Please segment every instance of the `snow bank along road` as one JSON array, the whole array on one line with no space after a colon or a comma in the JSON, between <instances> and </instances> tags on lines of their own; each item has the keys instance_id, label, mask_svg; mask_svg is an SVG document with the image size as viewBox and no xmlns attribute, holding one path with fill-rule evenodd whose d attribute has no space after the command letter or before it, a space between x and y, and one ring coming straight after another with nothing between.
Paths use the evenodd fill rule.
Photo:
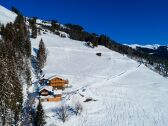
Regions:
<instances>
[{"instance_id":1,"label":"snow bank along road","mask_svg":"<svg viewBox=\"0 0 168 126\"><path fill-rule=\"evenodd\" d=\"M48 33L40 36L36 39L31 39L33 48L37 48L40 40L42 37L44 41L48 50L48 56L46 65L44 69L47 78L54 74L58 74L63 76L69 79L72 88L67 89L63 92L67 95L64 101L56 105L56 103L48 103L44 102L43 105L47 116L46 120L48 125L54 126L55 125L70 126L68 125L77 126L168 126L168 83L167 79L150 70L143 65L140 65L136 62L120 54L101 46L93 49L85 46L83 42L76 41L65 38L61 38L52 34ZM64 123L57 119L55 111L60 104L65 103L68 105L73 105L75 101L80 101L82 104L84 109L82 115L78 116L73 115L69 117L67 121ZM97 100L95 101L87 102L83 102L85 99L90 97ZM101 52L102 56L100 57L96 56L96 52Z\"/></svg>"}]
</instances>

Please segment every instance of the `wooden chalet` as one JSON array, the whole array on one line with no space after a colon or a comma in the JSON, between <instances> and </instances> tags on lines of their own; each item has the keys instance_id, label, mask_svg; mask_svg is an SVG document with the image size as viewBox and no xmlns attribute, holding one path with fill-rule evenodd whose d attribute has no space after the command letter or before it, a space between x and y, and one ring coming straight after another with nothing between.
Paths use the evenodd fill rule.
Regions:
<instances>
[{"instance_id":1,"label":"wooden chalet","mask_svg":"<svg viewBox=\"0 0 168 126\"><path fill-rule=\"evenodd\" d=\"M44 79L40 80L40 84L43 85L43 86L40 90L39 91L41 101L56 102L61 101L62 99L62 90L67 87L68 87L69 81L66 79L65 79L62 77L56 75L54 76L53 76L47 79ZM48 85L46 86L45 87L44 85Z\"/></svg>"},{"instance_id":2,"label":"wooden chalet","mask_svg":"<svg viewBox=\"0 0 168 126\"><path fill-rule=\"evenodd\" d=\"M51 94L53 90L53 87L51 86L43 86L45 87L41 87L40 91L39 89L39 94L42 96L47 96Z\"/></svg>"},{"instance_id":3,"label":"wooden chalet","mask_svg":"<svg viewBox=\"0 0 168 126\"><path fill-rule=\"evenodd\" d=\"M62 90L53 90L53 87L51 86L43 86L39 91L41 101L56 102L63 100L62 99Z\"/></svg>"},{"instance_id":4,"label":"wooden chalet","mask_svg":"<svg viewBox=\"0 0 168 126\"><path fill-rule=\"evenodd\" d=\"M49 83L48 86L51 86L55 89L63 89L68 86L69 81L66 79L65 79L62 77L55 75L56 76L52 76L52 77L48 79Z\"/></svg>"},{"instance_id":5,"label":"wooden chalet","mask_svg":"<svg viewBox=\"0 0 168 126\"><path fill-rule=\"evenodd\" d=\"M52 102L57 102L62 100L62 90L54 90L54 97L52 98L48 98L47 101Z\"/></svg>"}]
</instances>

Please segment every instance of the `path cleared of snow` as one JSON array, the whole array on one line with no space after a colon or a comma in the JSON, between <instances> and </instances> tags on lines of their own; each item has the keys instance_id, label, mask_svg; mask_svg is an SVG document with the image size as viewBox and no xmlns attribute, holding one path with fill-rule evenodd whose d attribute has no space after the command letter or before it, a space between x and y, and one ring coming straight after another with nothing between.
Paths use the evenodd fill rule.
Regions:
<instances>
[{"instance_id":1,"label":"path cleared of snow","mask_svg":"<svg viewBox=\"0 0 168 126\"><path fill-rule=\"evenodd\" d=\"M46 65L44 69L45 75L46 78L56 74L61 75L69 79L70 84L73 87L64 90L65 98L66 99L59 103L50 103L44 102L43 106L47 116L46 115L47 126L52 126L56 125L67 126L73 125L74 126L167 126L168 122L168 83L167 79L152 71L143 65L141 65L134 61L120 54L101 46L97 48L90 48L86 46L84 42L75 41L67 38L61 38L57 36L50 33L39 35L37 39L31 39L32 44L33 48L37 48L40 40L42 38L48 50L48 56ZM78 100L83 106L84 110L80 116L71 115L65 123L63 123L58 119L56 115L56 111L61 104L65 103L68 105L73 106ZM87 98L92 98L96 101L83 102ZM101 52L102 56L100 57L96 55L97 52Z\"/></svg>"}]
</instances>

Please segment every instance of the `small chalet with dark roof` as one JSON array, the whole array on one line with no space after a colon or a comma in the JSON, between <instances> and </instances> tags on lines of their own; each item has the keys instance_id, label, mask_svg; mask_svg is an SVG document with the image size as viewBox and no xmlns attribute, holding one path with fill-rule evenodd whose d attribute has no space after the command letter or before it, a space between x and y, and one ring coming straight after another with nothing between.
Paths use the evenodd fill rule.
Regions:
<instances>
[{"instance_id":1,"label":"small chalet with dark roof","mask_svg":"<svg viewBox=\"0 0 168 126\"><path fill-rule=\"evenodd\" d=\"M53 87L51 86L44 86L40 88L39 93L41 96L47 96L51 94L52 94L53 90Z\"/></svg>"}]
</instances>

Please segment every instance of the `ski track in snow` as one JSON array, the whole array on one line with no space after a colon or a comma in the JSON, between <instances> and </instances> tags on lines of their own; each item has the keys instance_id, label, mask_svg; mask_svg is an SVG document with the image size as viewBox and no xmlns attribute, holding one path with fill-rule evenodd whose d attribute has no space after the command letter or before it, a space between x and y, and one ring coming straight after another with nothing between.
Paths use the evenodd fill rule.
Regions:
<instances>
[{"instance_id":1,"label":"ski track in snow","mask_svg":"<svg viewBox=\"0 0 168 126\"><path fill-rule=\"evenodd\" d=\"M88 113L84 120L82 125L81 126L89 125L91 124L94 126L94 125L98 125L109 126L109 125L116 126L143 126L147 125L158 126L166 126L167 122L167 120L164 120L167 118L162 112L159 106L153 108L152 111L148 110L145 110L142 106L132 99L131 98L130 96L126 93L131 91L127 89L128 88L121 85L116 84L116 85L111 86L114 88L112 88L107 85L105 86L104 84L103 89L101 84L101 90L104 90L107 92L102 92L97 89L95 91L97 92L93 92L98 96L96 97L103 97L102 106L104 106L104 108L98 112ZM86 121L85 123L85 120L89 120L92 119L92 115L95 116L95 114L101 114L100 119L96 119L98 120L94 123L88 122ZM126 74L130 74L135 71L136 71L138 67L131 70L120 74L116 76L122 78ZM116 81L115 79L117 78L111 78L109 81L115 82ZM102 122L102 114L104 118L105 117ZM88 117L88 114L89 115L91 116ZM110 101L108 100L111 99ZM104 122L105 120L105 124Z\"/></svg>"},{"instance_id":2,"label":"ski track in snow","mask_svg":"<svg viewBox=\"0 0 168 126\"><path fill-rule=\"evenodd\" d=\"M55 115L55 109L62 103L43 103L44 108L47 116L47 125L52 126L56 125L63 126L67 126L71 125L76 126L167 126L168 122L168 107L167 103L168 95L168 88L167 79L161 76L142 65L122 55L107 49L101 46L97 48L93 49L86 47L83 42L80 42L68 39L67 38L63 39L49 33L41 36L36 39L37 40L31 39L33 47L37 48L41 37L42 37L44 41L49 52L46 65L44 72L46 73L46 77L49 77L54 74L58 74L68 78L72 87L65 90L64 93L66 98L61 102L69 105L73 104L73 101L80 101L84 108L83 113L79 116L70 116L66 122L62 123ZM86 98L90 98L91 97L97 101L83 102ZM94 55L98 52L102 52L102 56L100 57Z\"/></svg>"}]
</instances>

